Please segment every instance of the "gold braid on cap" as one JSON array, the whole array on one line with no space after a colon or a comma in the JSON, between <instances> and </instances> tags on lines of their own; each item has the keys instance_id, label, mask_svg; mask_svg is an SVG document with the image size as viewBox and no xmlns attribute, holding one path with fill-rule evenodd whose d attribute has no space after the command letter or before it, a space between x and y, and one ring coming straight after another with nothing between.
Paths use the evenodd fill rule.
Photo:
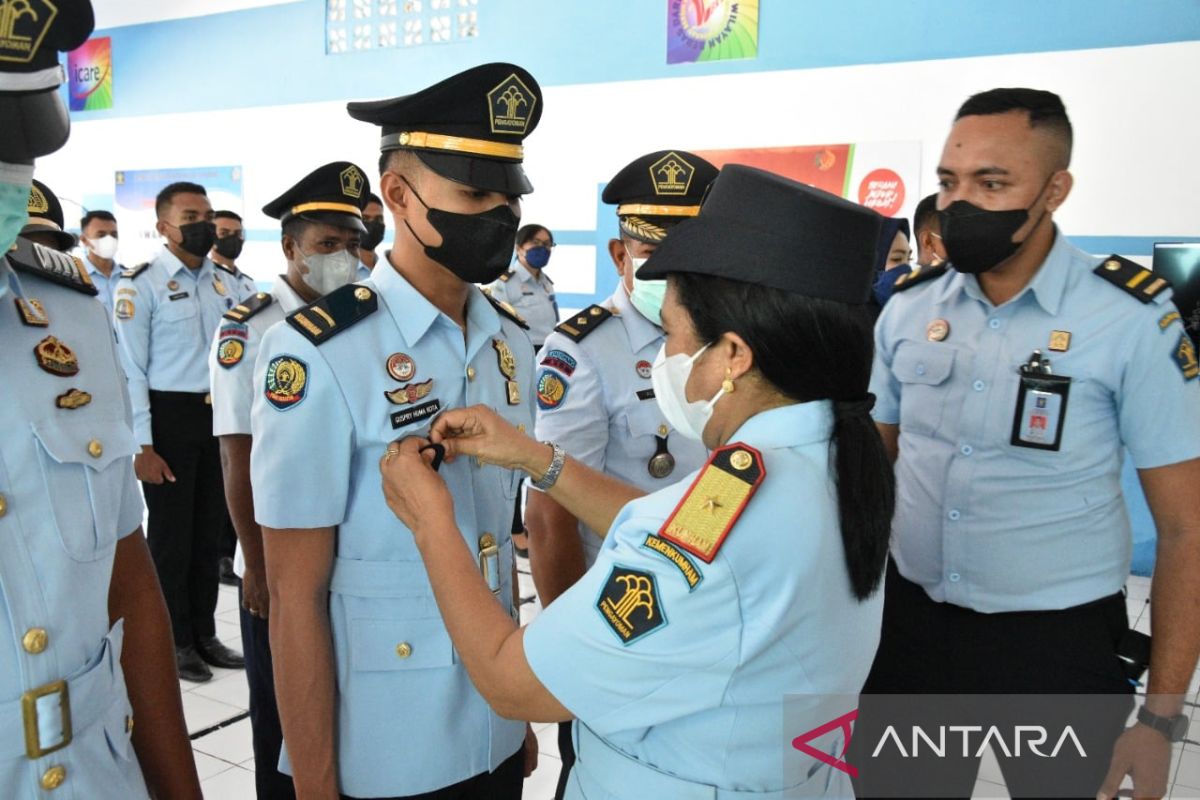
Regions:
<instances>
[{"instance_id":1,"label":"gold braid on cap","mask_svg":"<svg viewBox=\"0 0 1200 800\"><path fill-rule=\"evenodd\" d=\"M391 150L400 148L438 150L519 161L523 160L523 146L477 139L426 132L410 132L406 131L383 136L381 140L381 150Z\"/></svg>"}]
</instances>

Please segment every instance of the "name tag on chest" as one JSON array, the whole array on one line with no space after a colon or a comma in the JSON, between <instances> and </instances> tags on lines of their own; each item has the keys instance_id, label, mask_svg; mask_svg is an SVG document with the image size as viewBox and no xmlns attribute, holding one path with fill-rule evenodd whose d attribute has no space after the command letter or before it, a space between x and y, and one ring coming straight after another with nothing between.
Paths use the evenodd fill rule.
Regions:
<instances>
[{"instance_id":1,"label":"name tag on chest","mask_svg":"<svg viewBox=\"0 0 1200 800\"><path fill-rule=\"evenodd\" d=\"M175 301L189 297L189 292L185 291L170 294L169 298L171 301Z\"/></svg>"},{"instance_id":2,"label":"name tag on chest","mask_svg":"<svg viewBox=\"0 0 1200 800\"><path fill-rule=\"evenodd\" d=\"M437 414L441 410L440 401L436 399L414 407L395 412L390 417L393 430L424 420Z\"/></svg>"}]
</instances>

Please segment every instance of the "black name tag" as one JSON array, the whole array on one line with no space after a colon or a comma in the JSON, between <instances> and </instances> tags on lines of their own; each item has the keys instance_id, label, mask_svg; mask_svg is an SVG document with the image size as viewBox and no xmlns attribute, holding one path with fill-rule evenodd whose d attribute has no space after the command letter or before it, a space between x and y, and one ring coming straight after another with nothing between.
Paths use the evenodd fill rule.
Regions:
<instances>
[{"instance_id":1,"label":"black name tag","mask_svg":"<svg viewBox=\"0 0 1200 800\"><path fill-rule=\"evenodd\" d=\"M169 298L172 301L183 299L188 297L189 293L187 291L183 291L170 295Z\"/></svg>"},{"instance_id":2,"label":"black name tag","mask_svg":"<svg viewBox=\"0 0 1200 800\"><path fill-rule=\"evenodd\" d=\"M640 401L650 400L655 399L655 392L653 388L636 391L636 395Z\"/></svg>"},{"instance_id":3,"label":"black name tag","mask_svg":"<svg viewBox=\"0 0 1200 800\"><path fill-rule=\"evenodd\" d=\"M440 412L440 400L436 399L425 403L390 414L391 424L394 430L428 418Z\"/></svg>"},{"instance_id":4,"label":"black name tag","mask_svg":"<svg viewBox=\"0 0 1200 800\"><path fill-rule=\"evenodd\" d=\"M1035 375L1025 374L1021 377L1010 442L1013 446L1053 451L1060 451L1066 417L1071 379L1067 376L1048 374Z\"/></svg>"}]
</instances>

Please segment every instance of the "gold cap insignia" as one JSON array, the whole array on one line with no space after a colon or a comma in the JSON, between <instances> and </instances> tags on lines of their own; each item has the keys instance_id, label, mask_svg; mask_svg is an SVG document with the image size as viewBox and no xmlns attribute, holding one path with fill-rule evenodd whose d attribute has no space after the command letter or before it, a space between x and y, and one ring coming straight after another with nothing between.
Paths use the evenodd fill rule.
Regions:
<instances>
[{"instance_id":1,"label":"gold cap insignia","mask_svg":"<svg viewBox=\"0 0 1200 800\"><path fill-rule=\"evenodd\" d=\"M79 372L79 366L77 358L72 349L60 340L53 336L47 336L35 346L34 351L38 365L44 370L52 374L65 377L72 376Z\"/></svg>"},{"instance_id":2,"label":"gold cap insignia","mask_svg":"<svg viewBox=\"0 0 1200 800\"><path fill-rule=\"evenodd\" d=\"M695 172L695 167L674 152L669 152L649 167L651 180L656 195L677 196L686 195Z\"/></svg>"},{"instance_id":3,"label":"gold cap insignia","mask_svg":"<svg viewBox=\"0 0 1200 800\"><path fill-rule=\"evenodd\" d=\"M487 96L491 129L492 133L523 136L527 130L529 122L538 101L537 97L514 73L488 92Z\"/></svg>"},{"instance_id":4,"label":"gold cap insignia","mask_svg":"<svg viewBox=\"0 0 1200 800\"><path fill-rule=\"evenodd\" d=\"M49 212L50 208L49 202L42 191L35 186L31 186L31 189L27 205L27 212L31 215L41 215ZM2 27L2 17L6 13L4 8L0 8L0 27ZM0 29L0 35L4 34Z\"/></svg>"},{"instance_id":5,"label":"gold cap insignia","mask_svg":"<svg viewBox=\"0 0 1200 800\"><path fill-rule=\"evenodd\" d=\"M345 196L351 197L357 199L361 198L362 192L365 182L365 178L359 169L355 166L351 166L340 172L340 177L342 192Z\"/></svg>"},{"instance_id":6,"label":"gold cap insignia","mask_svg":"<svg viewBox=\"0 0 1200 800\"><path fill-rule=\"evenodd\" d=\"M29 63L37 54L44 38L56 17L58 12L56 6L47 0L0 0L0 62Z\"/></svg>"}]
</instances>

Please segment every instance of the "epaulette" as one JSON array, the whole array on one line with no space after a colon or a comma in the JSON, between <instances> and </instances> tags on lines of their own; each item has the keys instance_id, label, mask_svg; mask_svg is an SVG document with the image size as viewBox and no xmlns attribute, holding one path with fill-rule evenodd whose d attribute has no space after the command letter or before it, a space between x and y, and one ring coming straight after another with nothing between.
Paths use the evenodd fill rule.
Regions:
<instances>
[{"instance_id":1,"label":"epaulette","mask_svg":"<svg viewBox=\"0 0 1200 800\"><path fill-rule=\"evenodd\" d=\"M559 324L555 329L577 343L581 341L601 324L613 316L613 312L599 305L593 305L582 311L575 317Z\"/></svg>"},{"instance_id":2,"label":"epaulette","mask_svg":"<svg viewBox=\"0 0 1200 800\"><path fill-rule=\"evenodd\" d=\"M375 292L367 287L353 284L347 284L289 315L286 319L289 325L314 344L319 345L354 325L378 309L378 300Z\"/></svg>"},{"instance_id":3,"label":"epaulette","mask_svg":"<svg viewBox=\"0 0 1200 800\"><path fill-rule=\"evenodd\" d=\"M133 268L122 271L120 277L127 279L135 279L151 267L151 262L146 262Z\"/></svg>"},{"instance_id":4,"label":"epaulette","mask_svg":"<svg viewBox=\"0 0 1200 800\"><path fill-rule=\"evenodd\" d=\"M234 277L241 277L241 273L234 267L227 266L214 261L213 263L216 268L221 270Z\"/></svg>"},{"instance_id":5,"label":"epaulette","mask_svg":"<svg viewBox=\"0 0 1200 800\"><path fill-rule=\"evenodd\" d=\"M658 536L697 556L710 564L766 474L765 465L760 451L741 443L735 443L715 450L679 503L660 529Z\"/></svg>"},{"instance_id":6,"label":"epaulette","mask_svg":"<svg viewBox=\"0 0 1200 800\"><path fill-rule=\"evenodd\" d=\"M525 330L529 330L529 325L509 303L497 299L489 293L483 293L486 298L499 313L514 322L520 327Z\"/></svg>"},{"instance_id":7,"label":"epaulette","mask_svg":"<svg viewBox=\"0 0 1200 800\"><path fill-rule=\"evenodd\" d=\"M38 276L47 280L92 296L98 295L98 291L91 280L81 259L35 243L19 236L7 255L14 268L20 271Z\"/></svg>"},{"instance_id":8,"label":"epaulette","mask_svg":"<svg viewBox=\"0 0 1200 800\"><path fill-rule=\"evenodd\" d=\"M500 276L498 280L503 283L508 282L514 276L514 272L515 271L511 270L506 273Z\"/></svg>"},{"instance_id":9,"label":"epaulette","mask_svg":"<svg viewBox=\"0 0 1200 800\"><path fill-rule=\"evenodd\" d=\"M1152 278L1154 272L1130 260L1114 254L1105 259L1093 272L1145 304L1152 302L1156 297L1171 286L1170 282L1161 276Z\"/></svg>"},{"instance_id":10,"label":"epaulette","mask_svg":"<svg viewBox=\"0 0 1200 800\"><path fill-rule=\"evenodd\" d=\"M928 266L902 276L895 281L893 292L899 292L904 291L922 283L935 279L945 274L948 270L947 265L943 263L936 266Z\"/></svg>"},{"instance_id":11,"label":"epaulette","mask_svg":"<svg viewBox=\"0 0 1200 800\"><path fill-rule=\"evenodd\" d=\"M223 315L225 319L241 323L245 322L273 303L274 299L270 293L258 292L244 299Z\"/></svg>"}]
</instances>

